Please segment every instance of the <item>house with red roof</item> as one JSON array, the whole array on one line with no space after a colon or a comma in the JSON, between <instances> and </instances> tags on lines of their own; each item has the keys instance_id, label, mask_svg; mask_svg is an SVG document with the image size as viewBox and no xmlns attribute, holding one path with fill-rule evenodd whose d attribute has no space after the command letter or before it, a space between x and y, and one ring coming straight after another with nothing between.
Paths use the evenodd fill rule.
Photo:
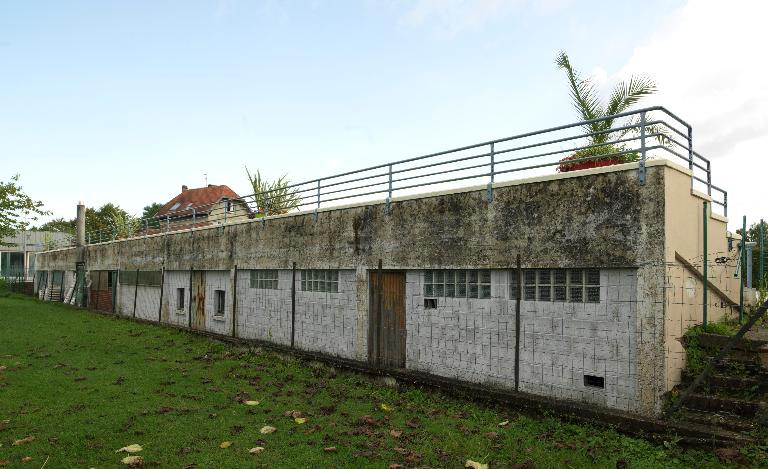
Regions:
<instances>
[{"instance_id":1,"label":"house with red roof","mask_svg":"<svg viewBox=\"0 0 768 469\"><path fill-rule=\"evenodd\" d=\"M169 230L176 230L227 223L228 222L245 220L252 215L252 211L246 202L239 195L226 185L216 185L210 184L206 187L191 189L183 185L180 193L160 208L157 215L160 223L159 227L162 231Z\"/></svg>"}]
</instances>

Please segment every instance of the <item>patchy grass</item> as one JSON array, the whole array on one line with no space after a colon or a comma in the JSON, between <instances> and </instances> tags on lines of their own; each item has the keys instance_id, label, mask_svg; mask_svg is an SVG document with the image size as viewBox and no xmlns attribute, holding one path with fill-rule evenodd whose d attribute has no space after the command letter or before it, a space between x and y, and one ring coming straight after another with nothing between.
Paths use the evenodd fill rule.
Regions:
<instances>
[{"instance_id":1,"label":"patchy grass","mask_svg":"<svg viewBox=\"0 0 768 469\"><path fill-rule=\"evenodd\" d=\"M231 346L183 332L104 316L58 304L43 303L12 295L0 298L0 465L39 467L47 460L47 468L90 467L118 467L125 454L114 451L129 444L140 444L146 465L161 467L385 467L396 463L404 466L463 467L467 458L493 467L620 467L643 468L676 467L720 467L716 456L703 451L683 451L671 443L659 447L603 428L564 423L554 418L536 419L418 389L397 390L377 385L364 376L265 350ZM277 428L273 434L260 434L260 430L265 424ZM261 454L249 454L249 448L265 447ZM258 405L245 405L248 400L260 401ZM301 413L286 417L289 410ZM297 424L296 416L307 420Z\"/></svg>"}]
</instances>

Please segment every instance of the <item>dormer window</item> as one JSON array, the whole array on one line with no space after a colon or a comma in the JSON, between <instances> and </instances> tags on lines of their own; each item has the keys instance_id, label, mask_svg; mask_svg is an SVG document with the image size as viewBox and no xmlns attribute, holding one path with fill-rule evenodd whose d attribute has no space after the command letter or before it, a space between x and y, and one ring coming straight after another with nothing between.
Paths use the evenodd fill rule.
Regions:
<instances>
[{"instance_id":1,"label":"dormer window","mask_svg":"<svg viewBox=\"0 0 768 469\"><path fill-rule=\"evenodd\" d=\"M180 207L181 203L180 202L176 202L169 210L170 211L175 211Z\"/></svg>"}]
</instances>

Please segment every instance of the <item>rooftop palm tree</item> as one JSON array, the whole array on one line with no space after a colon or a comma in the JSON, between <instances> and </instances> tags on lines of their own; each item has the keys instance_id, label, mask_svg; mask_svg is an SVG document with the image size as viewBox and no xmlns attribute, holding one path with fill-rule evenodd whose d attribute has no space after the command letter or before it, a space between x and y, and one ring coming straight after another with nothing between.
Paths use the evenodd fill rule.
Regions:
<instances>
[{"instance_id":1,"label":"rooftop palm tree","mask_svg":"<svg viewBox=\"0 0 768 469\"><path fill-rule=\"evenodd\" d=\"M572 66L566 53L561 51L556 60L557 67L566 71L572 103L580 118L585 121L597 119L601 120L584 124L584 129L589 139L589 145L597 147L581 150L567 159L585 158L618 153L625 150L624 146L611 143L639 130L640 118L636 117L618 125L616 115L627 111L642 99L654 93L657 89L654 80L645 76L632 76L627 80L615 85L607 102L603 103L600 98L597 87L590 78L583 78ZM653 125L646 125L646 132L656 137L661 144L665 144L665 132L663 128ZM619 162L635 161L638 157L636 152L614 157ZM627 129L611 131L614 127L624 127L626 123L632 126ZM566 170L562 164L559 170Z\"/></svg>"}]
</instances>

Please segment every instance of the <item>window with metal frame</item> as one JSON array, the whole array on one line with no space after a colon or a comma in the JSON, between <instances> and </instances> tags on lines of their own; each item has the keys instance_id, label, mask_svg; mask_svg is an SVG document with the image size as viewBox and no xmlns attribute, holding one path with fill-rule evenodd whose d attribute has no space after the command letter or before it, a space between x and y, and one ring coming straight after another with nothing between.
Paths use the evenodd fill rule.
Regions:
<instances>
[{"instance_id":1,"label":"window with metal frame","mask_svg":"<svg viewBox=\"0 0 768 469\"><path fill-rule=\"evenodd\" d=\"M185 288L177 288L176 291L176 310L180 311L184 310L185 306L185 300L186 296L185 292Z\"/></svg>"},{"instance_id":2,"label":"window with metal frame","mask_svg":"<svg viewBox=\"0 0 768 469\"><path fill-rule=\"evenodd\" d=\"M278 289L278 270L250 270L250 287L258 289Z\"/></svg>"},{"instance_id":3,"label":"window with metal frame","mask_svg":"<svg viewBox=\"0 0 768 469\"><path fill-rule=\"evenodd\" d=\"M215 306L214 313L215 316L223 316L225 313L225 290L215 290L214 293Z\"/></svg>"},{"instance_id":4,"label":"window with metal frame","mask_svg":"<svg viewBox=\"0 0 768 469\"><path fill-rule=\"evenodd\" d=\"M339 291L339 270L301 270L301 291L317 292L338 293Z\"/></svg>"},{"instance_id":5,"label":"window with metal frame","mask_svg":"<svg viewBox=\"0 0 768 469\"><path fill-rule=\"evenodd\" d=\"M458 298L475 298L486 299L491 297L491 271L487 269L479 270L424 270L424 296L433 298L437 297Z\"/></svg>"}]
</instances>

